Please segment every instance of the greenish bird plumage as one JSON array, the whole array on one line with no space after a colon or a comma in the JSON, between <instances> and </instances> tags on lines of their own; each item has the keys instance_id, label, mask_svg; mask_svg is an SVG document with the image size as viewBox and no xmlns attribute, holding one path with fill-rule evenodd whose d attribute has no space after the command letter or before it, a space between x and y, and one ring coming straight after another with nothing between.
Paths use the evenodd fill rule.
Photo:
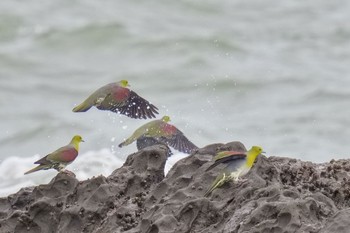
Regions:
<instances>
[{"instance_id":1,"label":"greenish bird plumage","mask_svg":"<svg viewBox=\"0 0 350 233\"><path fill-rule=\"evenodd\" d=\"M60 171L63 169L69 164L75 160L78 155L80 142L84 142L84 141L80 135L75 135L72 139L68 145L64 146L49 154L34 163L35 164L39 164L38 166L24 173L25 174L29 174L40 170L57 169L55 170Z\"/></svg>"},{"instance_id":2,"label":"greenish bird plumage","mask_svg":"<svg viewBox=\"0 0 350 233\"><path fill-rule=\"evenodd\" d=\"M155 118L158 113L158 108L152 104L148 101L141 97L136 93L128 88L126 88L130 86L127 80L121 80L121 81L113 83L108 84L102 87L97 90L92 94L84 101L80 104L73 108L73 112L86 112L93 106L100 110L107 110L125 115L131 118L140 119Z\"/></svg>"},{"instance_id":3,"label":"greenish bird plumage","mask_svg":"<svg viewBox=\"0 0 350 233\"><path fill-rule=\"evenodd\" d=\"M212 191L220 187L225 183L231 180L238 181L239 178L244 175L247 174L252 167L256 159L259 154L263 153L263 149L259 146L254 146L246 152L228 151L219 152L214 158L214 163L205 171L207 171L220 164L226 164L225 168L221 171L205 194L205 196L209 196Z\"/></svg>"},{"instance_id":4,"label":"greenish bird plumage","mask_svg":"<svg viewBox=\"0 0 350 233\"><path fill-rule=\"evenodd\" d=\"M174 148L179 151L185 153L190 153L199 148L188 140L182 132L173 125L169 124L170 118L169 116L165 116L159 120L154 120L143 125L134 131L132 135L123 142L119 144L119 147L127 146L135 141L140 140L136 145L141 145L141 140L145 141L145 138L152 138L152 143L157 144L162 144L164 143L169 146ZM143 148L138 147L139 150Z\"/></svg>"}]
</instances>

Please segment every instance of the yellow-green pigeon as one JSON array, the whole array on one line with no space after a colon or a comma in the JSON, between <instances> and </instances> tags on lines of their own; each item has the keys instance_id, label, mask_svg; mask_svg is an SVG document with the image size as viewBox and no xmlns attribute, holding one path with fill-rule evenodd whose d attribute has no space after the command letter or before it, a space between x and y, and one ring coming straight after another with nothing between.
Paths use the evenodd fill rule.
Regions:
<instances>
[{"instance_id":1,"label":"yellow-green pigeon","mask_svg":"<svg viewBox=\"0 0 350 233\"><path fill-rule=\"evenodd\" d=\"M262 148L259 146L254 146L246 152L228 151L223 151L218 153L214 158L214 164L213 164L205 170L207 171L222 163L227 164L225 168L221 171L205 194L205 196L209 196L212 191L221 186L225 183L230 180L238 181L239 177L243 176L243 175L247 174L253 165L256 159L259 154L264 153Z\"/></svg>"},{"instance_id":2,"label":"yellow-green pigeon","mask_svg":"<svg viewBox=\"0 0 350 233\"><path fill-rule=\"evenodd\" d=\"M170 118L169 116L165 116L159 120L154 120L145 124L140 127L127 139L118 146L121 147L128 145L132 143L136 140L143 140L146 138L153 138L149 141L158 142L160 144L164 143L169 146L181 152L186 153L190 153L199 148L188 140L184 134L178 129L173 125L169 124ZM139 145L143 143L137 143Z\"/></svg>"},{"instance_id":3,"label":"yellow-green pigeon","mask_svg":"<svg viewBox=\"0 0 350 233\"><path fill-rule=\"evenodd\" d=\"M79 147L79 143L84 141L80 135L75 135L72 139L68 145L64 146L49 154L34 163L35 164L39 164L38 166L24 173L25 174L27 174L35 172L41 170L55 169L59 171L63 170L66 166L74 161L78 155Z\"/></svg>"},{"instance_id":4,"label":"yellow-green pigeon","mask_svg":"<svg viewBox=\"0 0 350 233\"><path fill-rule=\"evenodd\" d=\"M77 106L73 108L73 112L85 112L93 106L100 110L107 110L125 115L131 118L140 119L155 118L158 113L158 108L152 104L148 101L141 97L136 93L128 88L126 88L130 86L127 80L121 80L121 81L113 83L108 84L102 87L97 90L92 94L83 102Z\"/></svg>"}]
</instances>

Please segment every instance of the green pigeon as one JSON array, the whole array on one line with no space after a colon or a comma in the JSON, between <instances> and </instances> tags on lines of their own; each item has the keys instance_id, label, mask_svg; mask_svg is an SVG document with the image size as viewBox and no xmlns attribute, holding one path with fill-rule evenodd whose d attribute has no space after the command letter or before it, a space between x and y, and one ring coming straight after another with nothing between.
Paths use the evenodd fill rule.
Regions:
<instances>
[{"instance_id":1,"label":"green pigeon","mask_svg":"<svg viewBox=\"0 0 350 233\"><path fill-rule=\"evenodd\" d=\"M73 112L85 112L93 106L100 110L108 110L125 115L131 118L140 119L155 118L158 113L158 108L143 98L133 91L127 88L130 86L127 80L121 80L121 81L113 83L108 84L102 87L97 90L92 94L83 102L77 106L73 108Z\"/></svg>"},{"instance_id":2,"label":"green pigeon","mask_svg":"<svg viewBox=\"0 0 350 233\"><path fill-rule=\"evenodd\" d=\"M37 161L33 164L39 164L38 166L24 173L24 174L28 174L41 170L47 170L52 168L55 169L60 172L62 170L69 164L73 162L76 158L78 155L79 147L79 143L84 141L80 135L75 135L77 136L74 136L69 144L60 148Z\"/></svg>"},{"instance_id":3,"label":"green pigeon","mask_svg":"<svg viewBox=\"0 0 350 233\"><path fill-rule=\"evenodd\" d=\"M209 196L212 191L221 186L225 183L230 180L238 181L239 178L244 175L247 174L252 167L256 159L259 154L264 153L263 149L259 146L254 146L246 152L228 151L223 151L218 153L214 158L214 164L207 168L206 171L210 170L218 165L223 163L227 166L221 171L205 194L204 196Z\"/></svg>"},{"instance_id":4,"label":"green pigeon","mask_svg":"<svg viewBox=\"0 0 350 233\"><path fill-rule=\"evenodd\" d=\"M165 116L159 120L154 120L145 124L137 129L131 136L119 145L121 147L128 145L132 143L136 140L143 140L146 138L152 138L151 141L158 142L153 144L165 144L181 152L186 153L190 153L199 148L188 140L182 132L174 126L168 123L170 120L170 116ZM140 141L137 145L141 145Z\"/></svg>"}]
</instances>

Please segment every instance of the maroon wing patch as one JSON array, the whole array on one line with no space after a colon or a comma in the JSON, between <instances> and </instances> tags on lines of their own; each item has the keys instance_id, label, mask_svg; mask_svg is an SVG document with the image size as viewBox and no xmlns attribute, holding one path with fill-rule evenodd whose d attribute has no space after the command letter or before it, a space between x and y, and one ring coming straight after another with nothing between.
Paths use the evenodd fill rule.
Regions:
<instances>
[{"instance_id":1,"label":"maroon wing patch","mask_svg":"<svg viewBox=\"0 0 350 233\"><path fill-rule=\"evenodd\" d=\"M107 96L105 99L97 108L101 110L108 110L125 115L131 118L140 119L155 118L158 113L158 108L134 92L134 91L130 90L128 97L125 101L121 100L126 96L120 94L117 99L113 96Z\"/></svg>"},{"instance_id":2,"label":"maroon wing patch","mask_svg":"<svg viewBox=\"0 0 350 233\"><path fill-rule=\"evenodd\" d=\"M70 162L74 161L78 154L78 151L74 148L71 148L64 150L60 155L58 160L61 162Z\"/></svg>"},{"instance_id":3,"label":"maroon wing patch","mask_svg":"<svg viewBox=\"0 0 350 233\"><path fill-rule=\"evenodd\" d=\"M177 150L184 153L190 153L199 148L191 142L180 130L176 129L176 132L171 135L158 138L160 139L158 140L167 144Z\"/></svg>"}]
</instances>

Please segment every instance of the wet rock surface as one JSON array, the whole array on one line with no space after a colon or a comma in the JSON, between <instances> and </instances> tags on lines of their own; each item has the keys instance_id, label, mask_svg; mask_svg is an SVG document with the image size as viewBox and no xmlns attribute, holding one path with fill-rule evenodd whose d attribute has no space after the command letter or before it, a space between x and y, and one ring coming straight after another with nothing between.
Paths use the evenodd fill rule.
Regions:
<instances>
[{"instance_id":1,"label":"wet rock surface","mask_svg":"<svg viewBox=\"0 0 350 233\"><path fill-rule=\"evenodd\" d=\"M260 156L251 171L237 183L230 182L217 189L207 198L202 197L222 167L218 166L208 172L204 170L211 165L211 160L216 151L232 149L246 151L245 147L239 141L226 144L218 143L199 149L191 155L181 160L164 177L164 167L168 154L168 149L161 145L149 147L129 156L123 166L117 169L108 177L99 176L83 181L79 181L70 173L60 173L48 184L24 188L15 194L0 199L0 233L25 232L41 233L57 232L68 233L81 232L105 233L126 232L132 233L183 232L267 232L317 232L321 233L336 232L350 232L350 160L340 160L322 164L316 164L289 158Z\"/></svg>"}]
</instances>

